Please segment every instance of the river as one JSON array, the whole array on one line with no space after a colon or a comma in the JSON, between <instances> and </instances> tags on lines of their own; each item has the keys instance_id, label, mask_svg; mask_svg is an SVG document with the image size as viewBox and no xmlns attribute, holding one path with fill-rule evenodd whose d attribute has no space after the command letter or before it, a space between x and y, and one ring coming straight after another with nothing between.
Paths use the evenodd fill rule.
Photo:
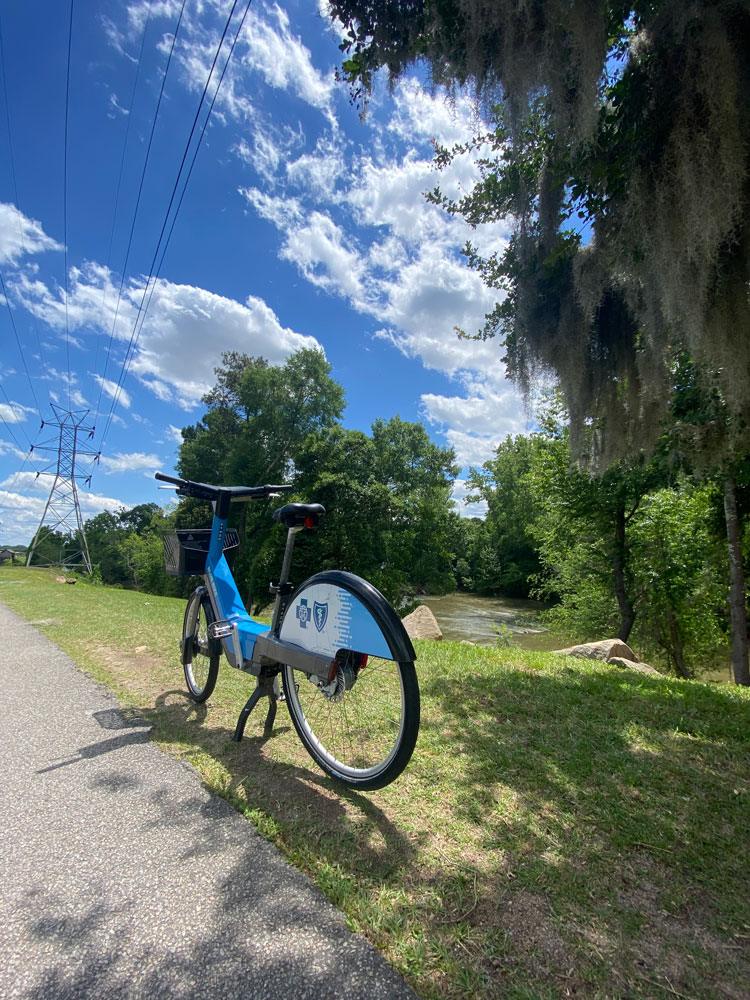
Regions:
<instances>
[{"instance_id":1,"label":"river","mask_svg":"<svg viewBox=\"0 0 750 1000\"><path fill-rule=\"evenodd\" d=\"M563 648L572 644L570 639L547 630L540 622L540 614L548 605L530 600L480 596L476 594L459 592L453 594L431 597L420 597L420 602L432 610L445 639L452 640L467 640L479 644L489 645L497 641L497 630L506 625L512 645L522 648L543 652ZM716 662L700 671L696 679L716 683L732 683L732 676L726 652L717 652Z\"/></svg>"},{"instance_id":2,"label":"river","mask_svg":"<svg viewBox=\"0 0 750 1000\"><path fill-rule=\"evenodd\" d=\"M506 627L514 645L533 650L546 651L561 648L568 644L565 639L549 632L539 621L539 614L547 605L531 600L481 596L476 594L460 593L438 596L420 597L420 603L427 605L435 616L445 639L454 640L467 640L480 644L491 644L496 641L499 629Z\"/></svg>"}]
</instances>

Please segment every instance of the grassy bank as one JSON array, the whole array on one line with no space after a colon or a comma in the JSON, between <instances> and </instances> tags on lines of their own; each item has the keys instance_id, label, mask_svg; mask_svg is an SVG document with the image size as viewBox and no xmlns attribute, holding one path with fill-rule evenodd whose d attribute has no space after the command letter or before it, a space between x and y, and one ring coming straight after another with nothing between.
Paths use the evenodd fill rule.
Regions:
<instances>
[{"instance_id":1,"label":"grassy bank","mask_svg":"<svg viewBox=\"0 0 750 1000\"><path fill-rule=\"evenodd\" d=\"M650 677L547 654L441 644L417 644L424 721L415 757L404 775L391 787L365 796L341 791L319 773L301 748L282 706L274 739L261 740L262 716L251 717L241 746L230 742L237 716L253 680L224 668L207 707L188 701L176 650L185 602L122 591L56 583L53 573L8 567L0 569L0 598L31 621L152 723L158 744L197 767L207 785L233 802L346 913L351 927L367 936L424 998L617 998L621 1000L746 998L750 972L750 873L747 857L750 822L750 695L735 688Z\"/></svg>"}]
</instances>

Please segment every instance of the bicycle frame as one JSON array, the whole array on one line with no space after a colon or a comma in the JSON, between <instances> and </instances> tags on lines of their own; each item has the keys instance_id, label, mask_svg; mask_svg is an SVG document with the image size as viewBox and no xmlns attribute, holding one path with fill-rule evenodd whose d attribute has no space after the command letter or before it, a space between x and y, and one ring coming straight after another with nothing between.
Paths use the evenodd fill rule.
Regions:
<instances>
[{"instance_id":1,"label":"bicycle frame","mask_svg":"<svg viewBox=\"0 0 750 1000\"><path fill-rule=\"evenodd\" d=\"M266 667L277 667L281 661L329 683L335 666L331 660L314 654L291 642L282 640L278 636L279 625L289 597L288 577L296 533L302 529L298 527L289 527L280 581L273 588L276 594L271 628L253 620L245 607L223 550L232 492L221 490L218 499L213 502L214 511L209 548L203 578L216 618L211 628L211 638L220 640L229 665L260 677Z\"/></svg>"}]
</instances>

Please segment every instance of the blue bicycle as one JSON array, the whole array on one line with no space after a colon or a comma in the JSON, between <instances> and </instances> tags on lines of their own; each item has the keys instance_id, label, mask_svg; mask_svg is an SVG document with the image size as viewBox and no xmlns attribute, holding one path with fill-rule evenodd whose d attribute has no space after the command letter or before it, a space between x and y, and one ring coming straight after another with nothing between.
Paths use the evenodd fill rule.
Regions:
<instances>
[{"instance_id":1,"label":"blue bicycle","mask_svg":"<svg viewBox=\"0 0 750 1000\"><path fill-rule=\"evenodd\" d=\"M272 735L278 700L285 700L298 735L311 757L327 774L349 787L362 790L381 788L393 781L404 769L413 753L419 729L420 701L413 647L396 612L374 586L349 572L327 571L314 574L296 589L288 582L295 539L300 531L315 531L326 511L321 504L288 503L272 513L288 530L279 582L270 586L275 599L270 628L253 620L243 604L227 558L240 542L236 531L227 527L230 504L277 497L291 486L221 487L158 474L155 478L175 486L178 495L210 502L214 511L211 529L185 529L164 533L166 573L176 576L202 575L204 581L188 598L180 649L189 694L196 703L206 702L215 688L222 651L231 666L256 676L256 687L239 716L233 739L240 742L250 712L262 697L270 699L263 735Z\"/></svg>"}]
</instances>

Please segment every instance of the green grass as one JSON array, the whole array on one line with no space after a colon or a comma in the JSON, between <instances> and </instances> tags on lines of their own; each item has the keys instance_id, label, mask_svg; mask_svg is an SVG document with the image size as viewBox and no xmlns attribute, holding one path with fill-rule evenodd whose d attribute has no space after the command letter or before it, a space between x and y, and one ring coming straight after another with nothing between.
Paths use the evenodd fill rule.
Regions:
<instances>
[{"instance_id":1,"label":"green grass","mask_svg":"<svg viewBox=\"0 0 750 1000\"><path fill-rule=\"evenodd\" d=\"M427 643L417 644L424 715L415 757L398 782L368 796L342 791L320 774L300 746L282 705L274 739L261 739L263 714L251 717L241 746L230 741L238 713L251 689L253 679L222 667L216 691L205 707L188 701L176 650L185 602L93 586L58 584L48 572L9 567L0 569L0 598L32 621L54 621L38 627L154 725L154 737L165 750L194 764L208 786L233 803L344 911L352 928L366 935L424 998L505 998L509 1000L552 1000L556 998L746 998L750 972L750 877L747 857L750 826L750 693L736 688L651 677L549 654Z\"/></svg>"}]
</instances>

